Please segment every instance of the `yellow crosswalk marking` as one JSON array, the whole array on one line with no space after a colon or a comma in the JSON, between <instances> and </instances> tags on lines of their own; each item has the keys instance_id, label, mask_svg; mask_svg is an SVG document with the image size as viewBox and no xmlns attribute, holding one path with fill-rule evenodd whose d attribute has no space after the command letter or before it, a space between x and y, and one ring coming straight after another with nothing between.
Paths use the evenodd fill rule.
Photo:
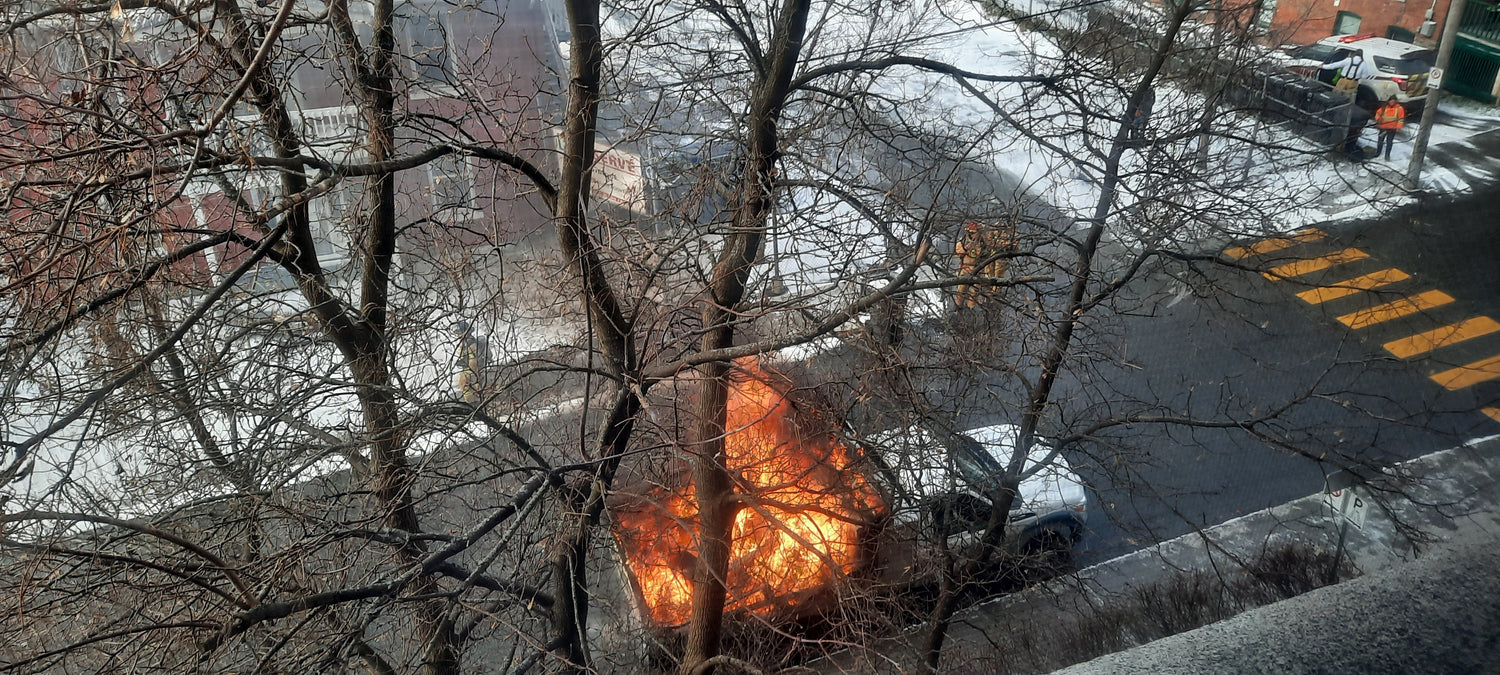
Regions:
<instances>
[{"instance_id":1,"label":"yellow crosswalk marking","mask_svg":"<svg viewBox=\"0 0 1500 675\"><path fill-rule=\"evenodd\" d=\"M1385 343L1383 348L1399 358L1405 359L1453 344L1500 331L1500 323L1487 316L1480 316L1397 340Z\"/></svg>"},{"instance_id":2,"label":"yellow crosswalk marking","mask_svg":"<svg viewBox=\"0 0 1500 675\"><path fill-rule=\"evenodd\" d=\"M1500 423L1500 408L1494 407L1485 407L1480 411L1484 414L1490 417Z\"/></svg>"},{"instance_id":3,"label":"yellow crosswalk marking","mask_svg":"<svg viewBox=\"0 0 1500 675\"><path fill-rule=\"evenodd\" d=\"M1304 291L1297 294L1299 298L1310 304L1318 304L1352 295L1362 290L1368 290L1411 278L1406 272L1393 268L1388 268L1372 273L1363 275L1327 286Z\"/></svg>"},{"instance_id":4,"label":"yellow crosswalk marking","mask_svg":"<svg viewBox=\"0 0 1500 675\"><path fill-rule=\"evenodd\" d=\"M1327 234L1315 228L1307 228L1297 232L1291 237L1279 237L1263 240L1247 246L1242 246L1226 249L1224 254L1233 259L1240 259L1254 255L1261 255L1285 249L1300 243L1315 241L1325 237Z\"/></svg>"},{"instance_id":5,"label":"yellow crosswalk marking","mask_svg":"<svg viewBox=\"0 0 1500 675\"><path fill-rule=\"evenodd\" d=\"M1454 298L1440 291L1433 290L1341 316L1337 320L1354 330L1358 330L1373 325L1392 320L1452 302Z\"/></svg>"},{"instance_id":6,"label":"yellow crosswalk marking","mask_svg":"<svg viewBox=\"0 0 1500 675\"><path fill-rule=\"evenodd\" d=\"M1263 275L1273 281L1305 275L1332 267L1367 258L1370 254L1358 249L1349 248L1324 256L1316 258L1295 261L1274 267Z\"/></svg>"},{"instance_id":7,"label":"yellow crosswalk marking","mask_svg":"<svg viewBox=\"0 0 1500 675\"><path fill-rule=\"evenodd\" d=\"M1431 375L1431 379L1450 390L1458 390L1500 377L1500 355L1498 355Z\"/></svg>"}]
</instances>

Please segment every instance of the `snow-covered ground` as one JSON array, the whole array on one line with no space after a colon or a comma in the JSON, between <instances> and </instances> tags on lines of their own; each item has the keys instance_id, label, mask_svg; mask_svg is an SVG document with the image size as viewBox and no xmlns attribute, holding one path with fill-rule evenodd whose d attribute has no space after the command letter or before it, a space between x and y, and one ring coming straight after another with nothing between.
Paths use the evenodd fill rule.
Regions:
<instances>
[{"instance_id":1,"label":"snow-covered ground","mask_svg":"<svg viewBox=\"0 0 1500 675\"><path fill-rule=\"evenodd\" d=\"M359 405L340 356L296 308L306 304L294 290L261 290L225 299L221 308L188 334L176 351L190 370L193 405L223 453L252 475L256 489L271 489L350 468L339 448L358 450L363 426ZM11 507L69 510L66 505L109 503L112 516L129 517L158 513L241 488L210 462L178 410L138 407L135 388L160 386L138 382L111 395L92 412L50 436L29 452L23 477L6 487ZM393 330L392 365L396 394L408 417L422 404L457 400L458 340L453 324L462 318L487 339L491 354L510 361L577 340L581 322L539 318L530 308L556 305L557 299L528 297L521 305L496 292L488 302L464 301L462 292L449 289L420 298L397 295L394 306L425 308L401 319ZM21 442L66 414L82 395L104 384L87 365L106 356L106 345L79 335L60 340L55 351L42 356L50 365L51 379L44 385L22 380L11 381L0 423L7 441ZM419 465L439 449L488 440L492 433L476 421L456 428L428 423L409 427L409 460ZM526 410L527 420L566 413L577 401L538 401ZM170 304L166 311L186 314L198 299L190 295ZM142 379L172 380L162 359ZM122 340L152 339L123 330ZM1 467L14 459L9 452L0 457ZM468 289L478 298L485 289Z\"/></svg>"},{"instance_id":2,"label":"snow-covered ground","mask_svg":"<svg viewBox=\"0 0 1500 675\"><path fill-rule=\"evenodd\" d=\"M1224 120L1220 131L1240 135L1256 135L1261 142L1289 147L1280 153L1223 138L1215 140L1212 156L1245 156L1249 165L1245 183L1248 190L1276 189L1312 197L1264 225L1274 230L1291 231L1322 220L1368 216L1407 201L1407 196L1380 189L1380 182L1389 182L1389 171L1371 181L1360 173L1381 172L1380 166L1362 167L1321 155L1308 156L1299 150L1307 144L1277 125L1261 126L1245 115ZM1009 23L994 25L994 19L972 4L954 15L958 24L973 27L963 33L964 45L952 52L957 66L979 72L1019 74L1058 53L1058 47L1042 36L1021 30ZM1068 158L1012 133L1010 146L1000 150L998 165L1021 174L1023 181L1058 207L1087 210L1098 198L1097 183L1057 170ZM1438 108L1447 115L1434 128L1429 144L1452 143L1493 128L1500 114L1494 107L1450 97ZM1191 125L1192 119L1173 118L1172 110L1186 113L1189 118L1204 105L1201 97L1166 80L1158 80L1155 125L1179 130ZM989 110L951 82L936 82L934 102L958 120L983 118ZM1422 188L1428 192L1451 193L1471 189L1462 178L1428 161L1422 176ZM1405 171L1416 126L1412 119L1388 161L1377 162ZM1109 5L1148 23L1159 9L1148 4L1120 2ZM1022 0L1021 12L1035 12L1064 7L1064 3ZM1065 11L1046 16L1061 25L1077 27L1081 18L1077 12ZM1047 116L1076 116L1078 112L1058 107L1043 112ZM1373 147L1377 133L1372 126L1364 133L1364 142ZM1080 155L1086 150L1079 145L1058 145ZM1132 196L1122 195L1122 206L1128 207ZM1126 153L1127 163L1141 154ZM1328 194L1343 195L1329 201Z\"/></svg>"},{"instance_id":3,"label":"snow-covered ground","mask_svg":"<svg viewBox=\"0 0 1500 675\"><path fill-rule=\"evenodd\" d=\"M905 119L973 142L969 155L1008 179L1015 192L999 199L1039 199L1057 210L1065 228L1090 217L1100 192L1096 156L1098 139L1112 137L1118 121L1090 119L1062 98L1032 95L1035 85L970 81L987 101L950 76L902 65L867 80L871 93L903 103ZM1411 153L1410 132L1397 144L1391 160L1377 159L1360 166L1305 151L1306 143L1289 131L1243 116L1230 116L1217 129L1256 139L1258 144L1220 138L1210 149L1216 172L1235 181L1222 194L1192 189L1171 198L1206 211L1254 198L1257 191L1281 193L1278 208L1244 214L1244 222L1187 223L1167 234L1122 227L1111 229L1115 242L1128 247L1175 236L1177 244L1213 243L1213 232L1292 231L1314 222L1373 215L1408 199L1394 186ZM989 15L974 4L941 0L917 0L892 6L885 14L822 12L812 21L818 38L810 42L814 66L830 63L877 35L904 35L904 54L946 61L963 70L994 75L1046 75L1069 55L1052 39ZM524 280L518 293L507 295L494 288L473 289L476 297L505 298L505 302L432 303L427 315L405 317L411 327L397 342L399 386L412 400L433 401L453 398L454 342L449 325L461 316L487 337L494 360L510 362L561 344L577 344L582 331L576 318L559 319L555 307L529 295L550 282L537 278ZM852 284L846 280L886 263L889 247L864 213L811 187L787 191L784 212L773 215L779 274L790 290L828 306L862 295L884 283L877 275ZM92 416L67 429L39 451L37 466L26 481L11 488L33 499L78 481L98 482L89 490L107 491L109 483L161 478L164 465L142 460L138 437L83 450ZM351 439L359 427L355 402L341 379L337 357L331 351L311 352L300 365L304 372L325 373L327 381L297 394L304 421ZM649 49L626 44L640 24L669 22L670 5L657 5L651 17L612 15L605 25L621 42L611 56L642 81L676 82L700 64L652 65ZM1495 126L1497 109L1450 98L1441 107L1447 119L1433 130L1432 144L1456 143ZM1203 101L1194 93L1161 81L1153 123L1157 136L1192 126ZM691 37L670 45L672 50L695 49L700 58L727 49L723 27L705 13L676 16L675 32ZM1124 153L1122 171L1128 176L1146 175L1154 152L1183 154L1198 141L1195 136ZM25 435L58 411L38 408L9 411L3 419L9 437ZM1119 110L1129 81L1078 93L1096 110ZM1447 169L1429 164L1422 184L1430 191L1457 192L1471 187ZM874 159L852 152L837 159L844 177L869 178ZM411 439L418 458L456 441L444 433L431 432ZM1117 203L1123 213L1152 196L1127 180ZM836 343L828 338L784 351L778 358L801 360ZM901 237L915 232L924 214L910 211L888 223ZM819 179L835 171L812 162L792 165L792 178ZM934 291L908 308L918 314L941 312L942 297ZM299 476L334 471L344 465L338 458L321 457ZM699 89L697 101L671 101L669 105L706 105L722 92ZM192 440L182 431L156 440L190 449ZM733 126L709 116L699 132L728 131ZM1077 27L1081 19L1077 12L1059 12L1048 19ZM236 436L230 419L216 419L212 430L225 437ZM200 497L200 487L166 498L168 505ZM24 389L14 392L22 399L45 400L45 392ZM556 414L579 402L565 400L538 414ZM1130 4L1132 11L1149 17L1154 7ZM476 425L461 432L479 438L487 434ZM250 429L258 424L248 416L236 423ZM1062 6L1038 1L1035 10ZM1374 129L1366 133L1366 144L1374 146ZM227 380L253 375L229 373ZM160 501L143 508L159 511Z\"/></svg>"}]
</instances>

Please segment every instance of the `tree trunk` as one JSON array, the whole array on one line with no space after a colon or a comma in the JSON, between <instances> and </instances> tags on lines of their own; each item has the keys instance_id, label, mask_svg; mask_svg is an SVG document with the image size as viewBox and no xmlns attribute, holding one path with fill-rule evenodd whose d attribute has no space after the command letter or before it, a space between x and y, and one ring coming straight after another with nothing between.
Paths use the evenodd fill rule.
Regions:
<instances>
[{"instance_id":1,"label":"tree trunk","mask_svg":"<svg viewBox=\"0 0 1500 675\"><path fill-rule=\"evenodd\" d=\"M1015 501L1024 464L1034 443L1041 418L1051 401L1051 391L1070 351L1074 333L1090 306L1088 292L1094 272L1093 264L1107 221L1113 209L1120 180L1120 163L1126 149L1130 120L1125 118L1119 125L1104 164L1099 198L1094 206L1089 231L1079 246L1069 296L1048 350L1041 360L1041 373L1035 386L1031 389L1001 485L992 493L990 514L980 544L978 557L968 567L964 574L977 572L988 566L1004 544L1011 509ZM1126 110L1136 110L1165 63L1185 18L1195 5L1187 1L1171 10L1169 22L1141 79L1135 87ZM955 605L940 602L933 614L928 644L933 650L926 655L929 663L936 664Z\"/></svg>"},{"instance_id":2,"label":"tree trunk","mask_svg":"<svg viewBox=\"0 0 1500 675\"><path fill-rule=\"evenodd\" d=\"M958 572L952 552L947 543L945 531L939 528L937 545L942 555L942 565L939 578L938 598L931 612L932 626L923 645L924 664L929 671L936 672L940 663L941 652L956 601L958 585L955 576Z\"/></svg>"},{"instance_id":3,"label":"tree trunk","mask_svg":"<svg viewBox=\"0 0 1500 675\"><path fill-rule=\"evenodd\" d=\"M717 655L722 631L723 612L726 599L726 581L730 548L730 530L736 510L730 501L732 483L724 461L724 436L727 408L729 365L721 361L704 366L695 409L695 443L693 447L692 472L698 509L697 564L693 573L691 610L688 626L688 639L682 665L683 673L693 672L700 663ZM720 335L725 343L734 334L728 325L713 330L704 340L706 350L722 347L714 338ZM716 347L707 346L712 341Z\"/></svg>"},{"instance_id":4,"label":"tree trunk","mask_svg":"<svg viewBox=\"0 0 1500 675\"><path fill-rule=\"evenodd\" d=\"M566 673L583 672L590 667L587 645L588 605L588 579L585 568L593 528L597 526L604 510L604 498L611 486L632 434L643 401L635 393L623 388L617 392L610 414L603 424L599 444L603 460L598 473L582 492L576 492L574 516L552 561L555 599L552 609L552 637L550 644L554 654L566 664L561 670Z\"/></svg>"},{"instance_id":5,"label":"tree trunk","mask_svg":"<svg viewBox=\"0 0 1500 675\"><path fill-rule=\"evenodd\" d=\"M554 601L552 609L552 634L553 654L563 661L559 672L570 673L583 672L588 666L585 646L587 614L587 579L586 566L590 524L586 518L577 518L569 527L552 561L553 571ZM563 490L564 500L571 513L583 513L586 507L588 485Z\"/></svg>"},{"instance_id":6,"label":"tree trunk","mask_svg":"<svg viewBox=\"0 0 1500 675\"><path fill-rule=\"evenodd\" d=\"M732 226L712 275L702 321L706 329L700 348L706 352L732 347L737 311L745 295L750 272L761 256L772 200L775 162L779 153L778 124L800 56L810 5L809 0L783 0L763 69L754 88L747 123L747 151L732 211ZM691 610L681 672L690 673L718 654L725 601L731 527L736 510L731 502L732 481L724 462L724 436L730 363L712 362L700 368L701 382L696 409L693 466L696 499L699 511L698 560L693 577Z\"/></svg>"},{"instance_id":7,"label":"tree trunk","mask_svg":"<svg viewBox=\"0 0 1500 675\"><path fill-rule=\"evenodd\" d=\"M569 0L565 3L571 32L567 110L562 129L562 162L554 213L561 252L566 260L574 261L573 270L608 369L623 381L640 382L633 328L618 300L599 252L599 247L588 227L587 212L603 57L598 0ZM587 632L588 598L587 556L593 531L604 511L604 500L631 438L647 384L642 382L636 392L625 386L616 392L615 402L601 428L597 447L600 470L591 481L576 487L566 497L573 515L565 526L551 561L555 596L549 647L562 664L561 672L580 672L588 668Z\"/></svg>"}]
</instances>

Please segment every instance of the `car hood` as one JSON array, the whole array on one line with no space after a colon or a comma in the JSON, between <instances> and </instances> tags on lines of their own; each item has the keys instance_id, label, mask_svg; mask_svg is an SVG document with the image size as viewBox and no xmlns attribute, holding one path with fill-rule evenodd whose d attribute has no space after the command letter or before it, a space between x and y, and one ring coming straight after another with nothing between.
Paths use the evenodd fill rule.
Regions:
<instances>
[{"instance_id":1,"label":"car hood","mask_svg":"<svg viewBox=\"0 0 1500 675\"><path fill-rule=\"evenodd\" d=\"M1018 488L1021 504L1019 508L1041 514L1060 509L1084 504L1086 499L1085 490L1067 460L1049 444L1038 442L1031 447L1022 470L1022 477ZM994 458L1003 465L1009 462L1015 446L1019 428L1011 424L999 424L967 430L961 433L977 441Z\"/></svg>"},{"instance_id":2,"label":"car hood","mask_svg":"<svg viewBox=\"0 0 1500 675\"><path fill-rule=\"evenodd\" d=\"M923 428L910 427L881 433L871 439L880 450L889 476L894 479L898 510L917 507L924 502L942 495L964 493L983 498L996 484L976 484L957 469L947 447L936 435ZM1018 488L1020 502L1014 510L1039 515L1086 505L1085 489L1065 458L1050 445L1038 442L1029 451ZM1010 462L1018 430L1015 424L999 424L965 430L958 433L975 441L995 464L1002 467Z\"/></svg>"}]
</instances>

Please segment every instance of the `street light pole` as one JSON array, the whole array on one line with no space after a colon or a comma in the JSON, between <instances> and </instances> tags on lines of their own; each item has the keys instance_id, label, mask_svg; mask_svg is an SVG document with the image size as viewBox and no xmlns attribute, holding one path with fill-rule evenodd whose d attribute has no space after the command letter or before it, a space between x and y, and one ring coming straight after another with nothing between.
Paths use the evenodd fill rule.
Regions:
<instances>
[{"instance_id":1,"label":"street light pole","mask_svg":"<svg viewBox=\"0 0 1500 675\"><path fill-rule=\"evenodd\" d=\"M1406 176L1405 183L1406 190L1417 190L1432 127L1437 113L1437 109L1444 87L1440 81L1435 87L1431 87L1424 107ZM1460 24L1464 6L1464 0L1451 0L1440 41L1436 66L1443 75L1442 79L1447 80L1446 73Z\"/></svg>"}]
</instances>

